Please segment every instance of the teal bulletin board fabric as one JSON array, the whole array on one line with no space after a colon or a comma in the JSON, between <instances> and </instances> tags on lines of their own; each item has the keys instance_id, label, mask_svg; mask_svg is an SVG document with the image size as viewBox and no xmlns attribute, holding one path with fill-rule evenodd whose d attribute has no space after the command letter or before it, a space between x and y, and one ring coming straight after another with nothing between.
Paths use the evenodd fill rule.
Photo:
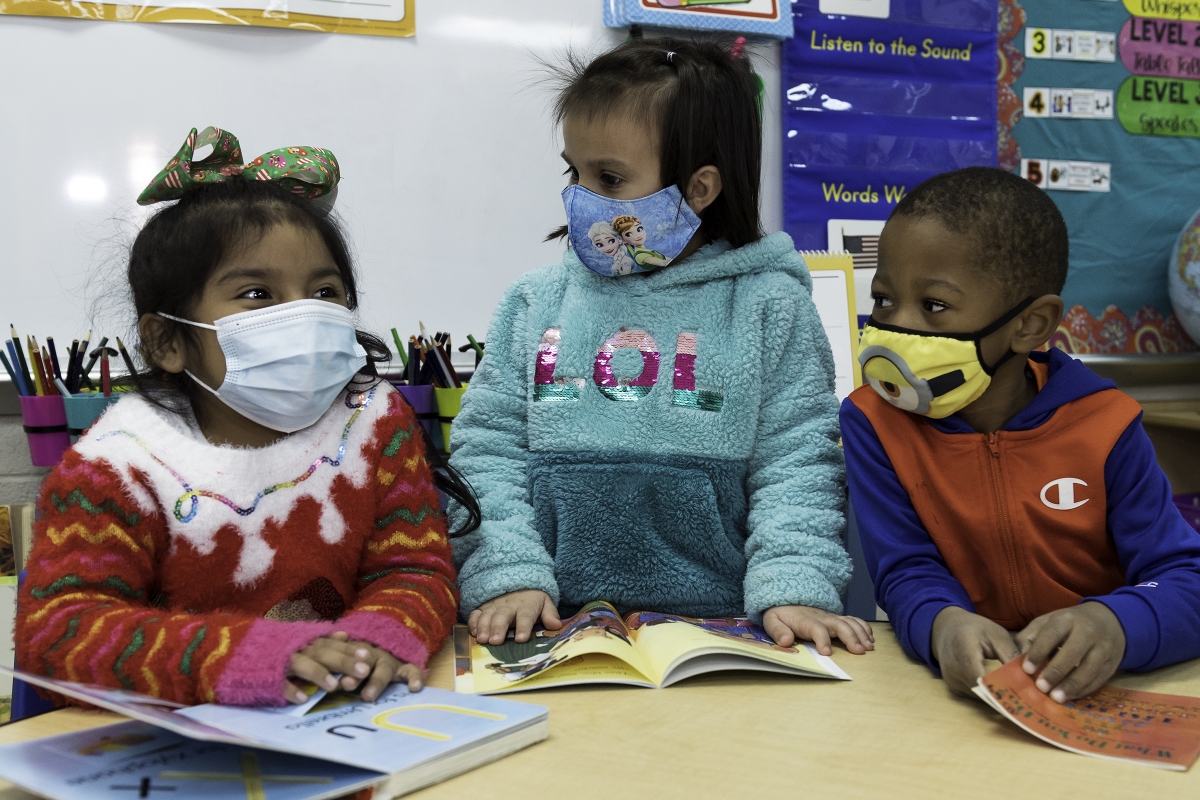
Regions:
<instances>
[{"instance_id":1,"label":"teal bulletin board fabric","mask_svg":"<svg viewBox=\"0 0 1200 800\"><path fill-rule=\"evenodd\" d=\"M1115 112L1110 120L1031 118L1027 112L1013 130L1023 158L1097 161L1112 163L1110 193L1048 190L1067 221L1071 240L1070 270L1063 295L1067 306L1082 305L1098 320L1108 305L1116 305L1129 317L1148 304L1166 318L1172 311L1167 292L1167 267L1172 248L1184 224L1200 209L1200 138L1134 135L1124 130ZM1024 72L1013 87L1018 98L1026 87L1111 89L1115 95L1130 74L1119 55L1113 63L1025 58ZM1130 15L1122 3L1100 0L1022 0L1029 28L1055 28L1118 33ZM1183 23L1189 42L1200 35L1200 24ZM1022 32L1013 43L1024 53L1025 36Z\"/></svg>"}]
</instances>

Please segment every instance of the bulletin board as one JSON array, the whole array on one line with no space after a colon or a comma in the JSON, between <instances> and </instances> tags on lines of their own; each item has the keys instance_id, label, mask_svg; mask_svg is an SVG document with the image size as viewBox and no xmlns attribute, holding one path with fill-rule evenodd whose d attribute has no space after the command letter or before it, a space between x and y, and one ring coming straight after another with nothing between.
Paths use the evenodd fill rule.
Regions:
<instances>
[{"instance_id":1,"label":"bulletin board","mask_svg":"<svg viewBox=\"0 0 1200 800\"><path fill-rule=\"evenodd\" d=\"M1200 14L1188 12L1189 4L1139 0L1116 2L1065 0L1022 0L1025 28L1014 42L1022 64L1013 88L1022 105L1013 133L1022 174L1047 190L1064 215L1071 235L1071 263L1063 296L1069 311L1053 343L1075 353L1166 353L1196 349L1173 313L1168 293L1168 267L1179 232L1200 208Z\"/></svg>"},{"instance_id":2,"label":"bulletin board","mask_svg":"<svg viewBox=\"0 0 1200 800\"><path fill-rule=\"evenodd\" d=\"M112 3L63 0L0 0L0 15L53 17L122 22L195 23L282 28L328 33L350 33L410 38L415 32L415 0L232 0L237 5L230 7L193 0L157 0L153 2L122 0Z\"/></svg>"},{"instance_id":3,"label":"bulletin board","mask_svg":"<svg viewBox=\"0 0 1200 800\"><path fill-rule=\"evenodd\" d=\"M869 313L869 290L882 224L905 192L932 175L968 166L997 166L1017 172L1045 190L1063 213L1070 235L1070 267L1063 295L1068 311L1051 344L1078 353L1172 353L1198 349L1179 321L1168 294L1168 276L1180 231L1200 210L1200 3L1135 0L797 0L794 5L795 38L784 43L784 210L786 227L801 248L843 250L853 255L860 316ZM1200 281L1191 271L1180 280Z\"/></svg>"}]
</instances>

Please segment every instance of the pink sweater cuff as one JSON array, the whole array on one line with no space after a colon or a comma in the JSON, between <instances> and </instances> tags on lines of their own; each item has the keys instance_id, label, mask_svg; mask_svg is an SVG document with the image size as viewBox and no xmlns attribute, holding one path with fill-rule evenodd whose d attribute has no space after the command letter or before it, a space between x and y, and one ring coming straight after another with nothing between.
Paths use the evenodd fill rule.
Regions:
<instances>
[{"instance_id":1,"label":"pink sweater cuff","mask_svg":"<svg viewBox=\"0 0 1200 800\"><path fill-rule=\"evenodd\" d=\"M413 633L401 623L390 617L373 612L354 612L333 623L333 630L346 632L351 639L365 641L390 652L396 658L424 669L429 656L427 649Z\"/></svg>"},{"instance_id":2,"label":"pink sweater cuff","mask_svg":"<svg viewBox=\"0 0 1200 800\"><path fill-rule=\"evenodd\" d=\"M230 705L255 706L282 706L288 704L282 689L292 655L318 638L332 632L335 626L329 622L288 622L258 619L239 643L217 682L215 694L218 703Z\"/></svg>"}]
</instances>

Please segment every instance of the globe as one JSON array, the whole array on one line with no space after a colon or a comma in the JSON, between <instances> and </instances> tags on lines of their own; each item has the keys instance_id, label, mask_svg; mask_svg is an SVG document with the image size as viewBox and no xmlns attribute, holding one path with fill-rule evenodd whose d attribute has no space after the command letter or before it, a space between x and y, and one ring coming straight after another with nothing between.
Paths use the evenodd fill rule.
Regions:
<instances>
[{"instance_id":1,"label":"globe","mask_svg":"<svg viewBox=\"0 0 1200 800\"><path fill-rule=\"evenodd\" d=\"M1170 260L1168 280L1168 290L1175 314L1184 329L1193 341L1200 342L1200 211L1198 211L1184 227L1177 241Z\"/></svg>"}]
</instances>

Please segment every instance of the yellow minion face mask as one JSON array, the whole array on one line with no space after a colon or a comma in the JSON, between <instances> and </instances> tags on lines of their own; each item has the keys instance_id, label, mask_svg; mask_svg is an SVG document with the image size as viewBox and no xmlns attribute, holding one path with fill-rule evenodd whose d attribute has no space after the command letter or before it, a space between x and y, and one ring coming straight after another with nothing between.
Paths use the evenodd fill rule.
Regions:
<instances>
[{"instance_id":1,"label":"yellow minion face mask","mask_svg":"<svg viewBox=\"0 0 1200 800\"><path fill-rule=\"evenodd\" d=\"M880 396L892 405L903 410L937 419L954 414L979 398L988 387L996 370L1016 354L1011 350L995 364L989 366L984 363L980 345L982 339L998 330L1027 308L1036 298L1029 297L983 329L970 333L955 334L913 330L877 322L872 315L861 335L859 360L864 377Z\"/></svg>"}]
</instances>

